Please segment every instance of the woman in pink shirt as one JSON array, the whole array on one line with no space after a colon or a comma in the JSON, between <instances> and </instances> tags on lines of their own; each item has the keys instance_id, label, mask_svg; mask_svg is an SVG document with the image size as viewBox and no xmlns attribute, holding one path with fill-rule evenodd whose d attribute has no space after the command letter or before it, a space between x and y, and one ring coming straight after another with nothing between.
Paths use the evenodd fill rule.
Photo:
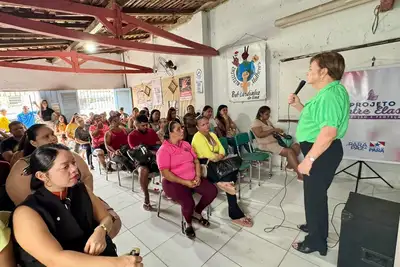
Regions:
<instances>
[{"instance_id":1,"label":"woman in pink shirt","mask_svg":"<svg viewBox=\"0 0 400 267\"><path fill-rule=\"evenodd\" d=\"M209 221L203 218L201 214L204 209L211 204L218 194L217 188L206 179L201 178L200 164L194 151L189 143L183 141L184 134L180 122L172 121L165 126L165 140L157 153L157 164L163 178L162 185L166 195L180 204L182 212L186 222L186 227L185 232L188 238L195 238L195 233L191 223L193 218L206 227L210 225ZM196 207L192 195L194 191L202 196Z\"/></svg>"}]
</instances>

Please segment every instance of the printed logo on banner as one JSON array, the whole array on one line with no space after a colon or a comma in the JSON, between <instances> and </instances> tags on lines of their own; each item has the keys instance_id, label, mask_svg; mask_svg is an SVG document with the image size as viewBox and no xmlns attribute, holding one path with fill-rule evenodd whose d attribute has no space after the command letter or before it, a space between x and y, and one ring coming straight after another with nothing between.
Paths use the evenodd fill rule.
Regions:
<instances>
[{"instance_id":1,"label":"printed logo on banner","mask_svg":"<svg viewBox=\"0 0 400 267\"><path fill-rule=\"evenodd\" d=\"M373 152L384 153L385 147L385 141L370 141L369 148L369 152Z\"/></svg>"},{"instance_id":2,"label":"printed logo on banner","mask_svg":"<svg viewBox=\"0 0 400 267\"><path fill-rule=\"evenodd\" d=\"M240 47L236 49L232 49L229 53L233 58L233 62L231 57L228 58L230 83L229 84L229 96L232 101L246 101L261 100L266 98L266 93L264 92L266 79L265 76L265 45L254 44L248 46Z\"/></svg>"},{"instance_id":3,"label":"printed logo on banner","mask_svg":"<svg viewBox=\"0 0 400 267\"><path fill-rule=\"evenodd\" d=\"M379 97L372 88L368 94L367 101L359 102L350 102L350 119L380 119L387 120L400 119L400 107L395 101L391 100L378 101Z\"/></svg>"},{"instance_id":4,"label":"printed logo on banner","mask_svg":"<svg viewBox=\"0 0 400 267\"><path fill-rule=\"evenodd\" d=\"M367 142L359 141L349 141L346 146L350 148L352 150L360 151L364 151L368 150L368 146Z\"/></svg>"}]
</instances>

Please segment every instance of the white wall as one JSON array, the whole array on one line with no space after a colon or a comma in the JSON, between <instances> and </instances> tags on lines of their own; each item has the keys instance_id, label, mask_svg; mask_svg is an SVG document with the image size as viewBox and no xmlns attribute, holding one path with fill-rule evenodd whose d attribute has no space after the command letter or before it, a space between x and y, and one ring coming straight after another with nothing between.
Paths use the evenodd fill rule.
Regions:
<instances>
[{"instance_id":1,"label":"white wall","mask_svg":"<svg viewBox=\"0 0 400 267\"><path fill-rule=\"evenodd\" d=\"M122 88L124 84L123 74L87 74L67 73L21 69L0 67L0 90L28 90L32 91L37 90L64 89L105 89ZM82 68L94 68L115 69L119 69L121 67L93 62L88 62L82 65ZM120 61L121 59L119 54L103 54L98 56L100 57ZM21 62L21 64L26 63L51 66L51 64L42 59L40 60ZM62 61L55 66L67 66Z\"/></svg>"},{"instance_id":2,"label":"white wall","mask_svg":"<svg viewBox=\"0 0 400 267\"><path fill-rule=\"evenodd\" d=\"M371 26L374 18L373 11L378 1L367 4L281 30L273 28L274 21L282 16L288 15L322 3L318 0L288 1L264 0L255 0L251 1L241 0L231 0L210 12L210 19L212 32L211 44L214 48L222 50L221 56L212 60L214 106L224 103L229 106L232 117L237 120L240 127L247 130L260 105L268 104L272 109L272 121L277 120L277 110L280 71L279 64L281 59L312 53L378 41L393 38L400 36L400 25L398 21L400 14L400 2L395 10L381 15L381 19L377 33L373 35L371 31ZM246 33L268 39L267 87L268 97L267 101L242 103L227 103L227 67L225 49L236 41ZM259 41L254 38L248 38L241 43ZM304 78L308 70L304 69Z\"/></svg>"},{"instance_id":3,"label":"white wall","mask_svg":"<svg viewBox=\"0 0 400 267\"><path fill-rule=\"evenodd\" d=\"M174 75L178 75L186 73L196 73L197 69L205 70L204 66L207 60L202 57L196 56L191 56L169 55L148 53L146 52L130 51L125 53L126 62L136 64L144 65L153 68L153 55L159 70L157 74L128 75L127 79L128 86L132 87L139 84L148 82L157 77L168 77L163 68L158 63L158 58L162 57L168 60L172 60L178 68ZM200 12L193 16L191 20L171 31L173 33L199 43L207 43L206 30L207 17L209 15L203 12ZM196 102L196 109L202 108L205 104L205 94L196 94L195 96ZM162 38L157 37L154 41L155 44L166 45L179 46L178 44ZM212 96L210 92L209 96L211 100Z\"/></svg>"},{"instance_id":4,"label":"white wall","mask_svg":"<svg viewBox=\"0 0 400 267\"><path fill-rule=\"evenodd\" d=\"M374 36L371 31L371 26L374 18L373 11L379 1L373 1L369 3L281 30L273 27L273 22L277 19L328 1L310 0L292 0L288 1L266 0L231 0L210 12L211 46L221 50L221 56L212 59L212 68L213 72L212 79L213 103L215 108L222 103L228 105L230 114L237 123L240 129L247 130L254 118L258 109L262 105L269 105L272 110L272 121L276 123L278 116L278 98L280 67L280 60L290 57L356 45L400 37L400 24L398 20L400 16L400 3L395 4L395 9L380 16L379 28ZM227 89L227 67L225 50L246 33L268 39L267 86L267 101L240 103L229 103ZM400 187L400 181L387 165L371 164L384 176ZM259 41L255 38L250 37L240 43ZM295 132L296 124L292 124L290 134ZM391 52L387 50L387 58L391 58ZM285 130L287 125L283 124L278 125ZM306 74L308 69L304 69L304 79Z\"/></svg>"}]
</instances>

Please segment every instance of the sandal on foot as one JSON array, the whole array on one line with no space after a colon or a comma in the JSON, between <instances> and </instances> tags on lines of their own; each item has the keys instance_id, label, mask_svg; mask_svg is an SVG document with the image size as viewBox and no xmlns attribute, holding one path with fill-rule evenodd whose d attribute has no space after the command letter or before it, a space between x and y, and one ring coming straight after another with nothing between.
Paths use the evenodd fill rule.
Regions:
<instances>
[{"instance_id":1,"label":"sandal on foot","mask_svg":"<svg viewBox=\"0 0 400 267\"><path fill-rule=\"evenodd\" d=\"M302 231L306 233L308 233L309 232L307 224L300 224L302 225L297 225L297 228Z\"/></svg>"},{"instance_id":2,"label":"sandal on foot","mask_svg":"<svg viewBox=\"0 0 400 267\"><path fill-rule=\"evenodd\" d=\"M242 218L234 220L232 220L232 223L239 225L239 226L251 228L253 226L253 222L251 218L245 217Z\"/></svg>"},{"instance_id":3,"label":"sandal on foot","mask_svg":"<svg viewBox=\"0 0 400 267\"><path fill-rule=\"evenodd\" d=\"M218 188L219 188L223 191L231 195L236 195L236 188L234 186L230 186L233 184L229 183L230 184L224 183L217 183Z\"/></svg>"},{"instance_id":4,"label":"sandal on foot","mask_svg":"<svg viewBox=\"0 0 400 267\"><path fill-rule=\"evenodd\" d=\"M304 178L303 175L299 176L298 174L297 179L298 182L303 182Z\"/></svg>"},{"instance_id":5,"label":"sandal on foot","mask_svg":"<svg viewBox=\"0 0 400 267\"><path fill-rule=\"evenodd\" d=\"M202 217L200 218L198 218L194 216L192 216L193 220L197 221L199 223L205 227L206 227L206 228L210 226L210 222L206 219Z\"/></svg>"},{"instance_id":6,"label":"sandal on foot","mask_svg":"<svg viewBox=\"0 0 400 267\"><path fill-rule=\"evenodd\" d=\"M153 208L150 203L144 203L143 205L143 209L146 211L153 211Z\"/></svg>"},{"instance_id":7,"label":"sandal on foot","mask_svg":"<svg viewBox=\"0 0 400 267\"><path fill-rule=\"evenodd\" d=\"M185 235L190 239L194 239L196 236L194 229L192 226L189 226L185 228Z\"/></svg>"},{"instance_id":8,"label":"sandal on foot","mask_svg":"<svg viewBox=\"0 0 400 267\"><path fill-rule=\"evenodd\" d=\"M309 254L318 251L321 256L326 256L327 254L327 249L320 250L316 249L313 249L307 246L305 242L303 241L304 242L300 242L294 243L292 245L293 249L297 250L298 251L305 254Z\"/></svg>"}]
</instances>

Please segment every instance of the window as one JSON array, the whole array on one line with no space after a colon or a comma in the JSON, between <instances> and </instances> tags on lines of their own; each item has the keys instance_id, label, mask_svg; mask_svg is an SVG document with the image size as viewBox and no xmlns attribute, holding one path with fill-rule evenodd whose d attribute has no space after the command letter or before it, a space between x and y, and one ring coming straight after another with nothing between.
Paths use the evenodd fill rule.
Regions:
<instances>
[{"instance_id":1,"label":"window","mask_svg":"<svg viewBox=\"0 0 400 267\"><path fill-rule=\"evenodd\" d=\"M28 106L31 110L36 111L39 109L32 102L39 100L39 93L32 91L28 91L26 92L0 92L0 107L7 109L7 115L8 119L12 121L17 119L17 115L22 112L22 106Z\"/></svg>"},{"instance_id":2,"label":"window","mask_svg":"<svg viewBox=\"0 0 400 267\"><path fill-rule=\"evenodd\" d=\"M100 90L78 90L78 97L79 101L80 113L88 115L91 112L97 114L110 111L115 110L114 91L113 89L104 89Z\"/></svg>"}]
</instances>

